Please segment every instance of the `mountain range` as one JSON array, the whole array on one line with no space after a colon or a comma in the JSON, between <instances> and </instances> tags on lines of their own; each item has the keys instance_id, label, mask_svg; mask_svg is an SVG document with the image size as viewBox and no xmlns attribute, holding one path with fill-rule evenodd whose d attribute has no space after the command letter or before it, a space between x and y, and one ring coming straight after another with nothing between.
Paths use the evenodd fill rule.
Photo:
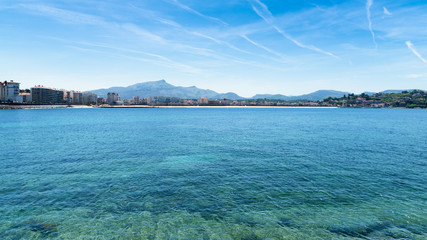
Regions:
<instances>
[{"instance_id":1,"label":"mountain range","mask_svg":"<svg viewBox=\"0 0 427 240\"><path fill-rule=\"evenodd\" d=\"M222 99L239 100L246 99L232 92L224 93L218 93L212 90L206 89L201 89L194 86L188 87L175 86L166 82L165 80L160 80L158 81L154 81L139 83L126 87L113 87L106 89L100 89L89 91L90 92L95 93L101 97L106 97L109 91L118 93L120 98L125 99L130 99L135 96L139 96L141 98L145 98L153 96L177 97L183 99L197 99L201 97L207 97L210 99ZM296 96L287 96L279 94L274 95L270 94L257 94L249 99L269 99L291 101L301 100L316 101L322 100L329 97L335 97L339 98L350 93L347 92L329 90L320 90L312 93ZM401 90L388 90L383 92L400 91L401 93Z\"/></svg>"},{"instance_id":2,"label":"mountain range","mask_svg":"<svg viewBox=\"0 0 427 240\"><path fill-rule=\"evenodd\" d=\"M135 96L139 96L141 98L146 98L151 96L155 96L176 97L183 99L197 99L200 97L207 97L211 99L234 99L232 100L245 99L232 92L228 93L218 93L214 91L207 89L200 89L194 86L188 87L175 86L168 83L164 80L160 80L158 81L154 81L139 83L126 87L113 87L106 89L101 89L90 91L89 92L95 93L102 97L106 97L109 92L114 92L118 93L120 98L126 99L130 99Z\"/></svg>"},{"instance_id":3,"label":"mountain range","mask_svg":"<svg viewBox=\"0 0 427 240\"><path fill-rule=\"evenodd\" d=\"M258 94L252 97L252 99L273 99L278 100L293 101L300 100L317 101L322 100L329 97L338 97L336 98L342 97L345 95L349 94L348 92L344 92L331 90L318 90L318 91L308 94L301 95L297 96L288 96L279 94L275 95L267 94Z\"/></svg>"}]
</instances>

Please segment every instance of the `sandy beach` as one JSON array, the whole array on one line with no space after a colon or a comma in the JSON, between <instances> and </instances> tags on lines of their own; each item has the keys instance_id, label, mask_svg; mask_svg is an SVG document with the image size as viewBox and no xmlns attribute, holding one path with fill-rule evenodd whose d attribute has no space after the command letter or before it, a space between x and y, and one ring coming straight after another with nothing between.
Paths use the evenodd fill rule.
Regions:
<instances>
[{"instance_id":1,"label":"sandy beach","mask_svg":"<svg viewBox=\"0 0 427 240\"><path fill-rule=\"evenodd\" d=\"M3 109L57 109L61 108L61 109L65 108L69 108L69 106L67 105L14 105L0 104L0 110Z\"/></svg>"},{"instance_id":2,"label":"sandy beach","mask_svg":"<svg viewBox=\"0 0 427 240\"><path fill-rule=\"evenodd\" d=\"M324 107L306 106L155 106L158 108L308 108L338 108L336 107Z\"/></svg>"},{"instance_id":3,"label":"sandy beach","mask_svg":"<svg viewBox=\"0 0 427 240\"><path fill-rule=\"evenodd\" d=\"M81 109L94 108L94 106L82 105L14 105L0 104L0 110L3 109L68 109Z\"/></svg>"}]
</instances>

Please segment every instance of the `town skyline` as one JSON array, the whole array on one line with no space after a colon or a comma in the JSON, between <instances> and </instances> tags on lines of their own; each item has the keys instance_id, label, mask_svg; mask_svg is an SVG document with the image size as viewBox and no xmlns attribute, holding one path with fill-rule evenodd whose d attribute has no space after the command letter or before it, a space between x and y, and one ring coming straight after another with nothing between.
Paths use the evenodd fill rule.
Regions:
<instances>
[{"instance_id":1,"label":"town skyline","mask_svg":"<svg viewBox=\"0 0 427 240\"><path fill-rule=\"evenodd\" d=\"M427 89L427 59L426 32L424 22L427 5L424 1L411 0L400 4L374 0L360 1L289 1L285 2L272 0L218 1L211 3L202 3L193 0L125 1L108 0L104 2L36 0L30 2L21 0L5 0L0 3L0 15L4 19L2 23L1 52L6 57L0 60L1 78L23 82L22 88L29 88L37 84L84 91L106 87L131 85L136 83L164 79L177 86L195 86L220 92L235 92L241 96L248 97L261 93L296 95L327 89L358 93L366 91L378 92L387 89Z\"/></svg>"},{"instance_id":2,"label":"town skyline","mask_svg":"<svg viewBox=\"0 0 427 240\"><path fill-rule=\"evenodd\" d=\"M72 108L85 106L89 107L121 107L146 108L163 106L172 107L205 107L209 106L224 107L316 107L383 108L427 108L427 93L421 90L399 91L387 91L376 93L363 93L359 95L351 93L332 91L319 91L311 94L303 95L294 98L282 95L257 95L250 99L241 97L233 93L221 94L208 90L199 89L195 87L186 88L178 87L168 84L165 80L144 83L137 85L130 86L131 92L126 92L126 88L99 89L104 91L85 92L45 87L40 85L27 89L20 89L20 84L12 80L0 82L0 109L47 108ZM119 98L120 93L127 94L126 98ZM183 88L188 92L182 93ZM101 97L97 95L101 92ZM136 92L131 90L139 90Z\"/></svg>"},{"instance_id":3,"label":"town skyline","mask_svg":"<svg viewBox=\"0 0 427 240\"><path fill-rule=\"evenodd\" d=\"M106 92L116 92L113 88L131 88L139 85L150 84L155 84L159 83L164 84L171 86L175 88L194 88L198 91L202 90L205 91L211 91L218 95L222 95L233 94L237 97L243 99L255 99L259 96L271 95L272 96L295 97L303 96L313 94L317 92L326 91L335 92L346 95L351 94L361 94L386 93L417 90L425 91L426 90L417 88L399 89L385 89L385 88L380 91L374 92L376 91L351 92L341 91L334 89L319 89L315 91L311 92L304 93L300 95L286 95L279 93L257 93L252 96L246 97L230 91L221 93L215 91L211 89L202 89L197 86L176 86L172 85L168 82L163 79L162 80L143 82L132 84L128 86L120 86L102 87L98 89L85 90L77 89L68 89L52 86L48 86L41 84L37 84L31 87L22 87L27 85L27 84L13 80L6 80L20 84L20 90L29 90L33 88L46 88L54 90L66 91L80 93L91 93L95 92L104 91L106 94L98 94L101 96L107 96ZM227 98L229 97L214 97L211 99L218 99ZM165 95L165 97L177 97L172 95ZM128 100L135 96L132 95L132 97L127 97ZM149 95L152 96L161 96L159 95ZM138 94L133 94L137 97ZM203 95L202 97L208 97Z\"/></svg>"}]
</instances>

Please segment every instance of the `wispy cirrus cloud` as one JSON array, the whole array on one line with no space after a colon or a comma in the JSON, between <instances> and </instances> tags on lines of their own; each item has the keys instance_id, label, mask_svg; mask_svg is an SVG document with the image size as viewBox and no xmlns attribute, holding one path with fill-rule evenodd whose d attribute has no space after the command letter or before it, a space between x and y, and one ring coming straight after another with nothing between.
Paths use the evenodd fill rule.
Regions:
<instances>
[{"instance_id":1,"label":"wispy cirrus cloud","mask_svg":"<svg viewBox=\"0 0 427 240\"><path fill-rule=\"evenodd\" d=\"M57 8L44 5L26 4L21 4L17 6L30 10L34 13L42 15L48 17L54 18L64 23L84 24L97 25L108 25L108 23L103 19L99 17L88 14L81 13L62 9Z\"/></svg>"},{"instance_id":2,"label":"wispy cirrus cloud","mask_svg":"<svg viewBox=\"0 0 427 240\"><path fill-rule=\"evenodd\" d=\"M133 4L129 3L130 8L141 14L141 16L147 19L152 20L177 28L182 28L182 26L178 23L172 20L164 18L159 16L159 13L154 11L145 9L137 6Z\"/></svg>"},{"instance_id":3,"label":"wispy cirrus cloud","mask_svg":"<svg viewBox=\"0 0 427 240\"><path fill-rule=\"evenodd\" d=\"M145 9L142 9L133 5L132 6L133 8L143 12L148 12L151 19L153 20L180 30L180 31L212 41L220 45L226 46L230 48L239 52L247 54L251 54L251 53L247 51L237 47L234 45L228 42L211 36L204 33L189 30L180 24L172 20L161 17L154 13Z\"/></svg>"},{"instance_id":4,"label":"wispy cirrus cloud","mask_svg":"<svg viewBox=\"0 0 427 240\"><path fill-rule=\"evenodd\" d=\"M260 48L265 50L266 51L279 57L285 59L285 57L281 54L263 45L252 40L248 37L245 35L243 34L240 36L252 44Z\"/></svg>"},{"instance_id":5,"label":"wispy cirrus cloud","mask_svg":"<svg viewBox=\"0 0 427 240\"><path fill-rule=\"evenodd\" d=\"M415 48L412 42L411 41L407 41L405 42L408 48L419 58L422 62L427 63L427 61Z\"/></svg>"},{"instance_id":6,"label":"wispy cirrus cloud","mask_svg":"<svg viewBox=\"0 0 427 240\"><path fill-rule=\"evenodd\" d=\"M166 40L162 38L162 37L145 30L136 25L128 23L121 25L123 29L124 29L137 35L141 36L146 39L148 39L151 41L153 41L159 43L165 43L166 41Z\"/></svg>"},{"instance_id":7,"label":"wispy cirrus cloud","mask_svg":"<svg viewBox=\"0 0 427 240\"><path fill-rule=\"evenodd\" d=\"M120 28L139 36L142 36L143 38L152 42L160 43L164 44L167 41L160 36L153 33L139 27L139 26L129 23L120 24L120 23L109 22L100 17L88 14L57 8L43 5L38 5L22 4L19 6L47 17L51 17L60 22L68 24L77 24L92 25L104 27L109 28Z\"/></svg>"},{"instance_id":8,"label":"wispy cirrus cloud","mask_svg":"<svg viewBox=\"0 0 427 240\"><path fill-rule=\"evenodd\" d=\"M166 0L169 2L189 12L204 18L215 22L220 23L227 26L229 24L219 19L214 17L208 16L199 12L188 6L182 3L177 0Z\"/></svg>"},{"instance_id":9,"label":"wispy cirrus cloud","mask_svg":"<svg viewBox=\"0 0 427 240\"><path fill-rule=\"evenodd\" d=\"M190 32L193 34L197 36L208 39L217 43L218 44L223 45L229 47L229 48L239 52L255 56L265 58L267 58L271 60L277 61L277 59L273 59L265 56L259 55L255 53L248 51L242 49L226 41L221 40L208 35L203 34L198 32ZM234 57L237 61L242 61L241 59ZM284 57L279 54L281 58L285 58ZM257 44L258 43L253 42L253 44ZM258 46L261 47L261 46L259 43ZM282 62L284 61L280 61L278 62Z\"/></svg>"},{"instance_id":10,"label":"wispy cirrus cloud","mask_svg":"<svg viewBox=\"0 0 427 240\"><path fill-rule=\"evenodd\" d=\"M234 45L226 41L221 40L205 34L198 32L194 32L194 31L189 33L203 38L208 39L218 44L226 46L232 49L242 53L251 54L250 52L237 47Z\"/></svg>"},{"instance_id":11,"label":"wispy cirrus cloud","mask_svg":"<svg viewBox=\"0 0 427 240\"><path fill-rule=\"evenodd\" d=\"M274 26L274 30L275 29L283 36L292 42L296 45L302 48L308 49L320 53L339 59L339 57L331 53L316 47L312 45L307 45L303 44L292 37L281 29L276 26Z\"/></svg>"},{"instance_id":12,"label":"wispy cirrus cloud","mask_svg":"<svg viewBox=\"0 0 427 240\"><path fill-rule=\"evenodd\" d=\"M267 23L272 24L273 24L273 16L271 12L270 12L268 8L265 4L258 0L250 0L252 8L256 13L259 16L264 19ZM253 3L255 2L259 7L257 8Z\"/></svg>"},{"instance_id":13,"label":"wispy cirrus cloud","mask_svg":"<svg viewBox=\"0 0 427 240\"><path fill-rule=\"evenodd\" d=\"M231 46L234 50L238 48L230 44L202 33L197 32L188 30L183 26L177 22L159 15L159 13L136 6L132 4L129 4L132 8L143 14L145 17L173 28L177 29L181 32L185 32L185 33L200 37L214 42L218 44L227 45ZM219 58L212 50L203 48L199 48L183 44L176 44L173 46L177 49L184 50L185 52L189 52L193 54L197 54L199 55L212 57ZM239 48L238 51L242 51Z\"/></svg>"},{"instance_id":14,"label":"wispy cirrus cloud","mask_svg":"<svg viewBox=\"0 0 427 240\"><path fill-rule=\"evenodd\" d=\"M417 79L425 76L422 74L409 74L402 76L408 79Z\"/></svg>"},{"instance_id":15,"label":"wispy cirrus cloud","mask_svg":"<svg viewBox=\"0 0 427 240\"><path fill-rule=\"evenodd\" d=\"M371 34L373 42L376 48L378 48L377 42L376 41L375 34L373 30L371 16L371 12L370 10L373 4L373 0L367 0L366 4L366 8L367 18L369 26L369 30Z\"/></svg>"},{"instance_id":16,"label":"wispy cirrus cloud","mask_svg":"<svg viewBox=\"0 0 427 240\"><path fill-rule=\"evenodd\" d=\"M100 54L109 54L133 60L150 63L170 68L174 68L186 73L195 74L199 74L205 71L205 70L186 64L175 61L165 56L145 51L137 50L128 48L118 47L106 44L93 43L87 42L78 42L55 38L49 38L56 40L73 44L77 44L77 46L69 46L69 47L80 51L97 53ZM271 69L284 71L287 69L279 68L275 68L266 64L261 64L242 59L231 55L221 56L216 54L211 50L192 47L185 45L178 45L173 48L190 50L191 52L199 55L203 55L221 60L221 62L228 61L236 63L264 69ZM116 51L118 53L114 53L110 50ZM91 47L93 48L86 48Z\"/></svg>"},{"instance_id":17,"label":"wispy cirrus cloud","mask_svg":"<svg viewBox=\"0 0 427 240\"><path fill-rule=\"evenodd\" d=\"M340 58L335 55L327 51L321 49L312 45L307 45L302 43L294 38L283 30L278 27L274 22L274 18L272 14L269 10L267 6L259 0L248 0L251 4L252 8L257 15L259 16L266 22L270 25L280 34L285 38L290 41L294 43L296 45L302 48L308 49L316 52L337 58Z\"/></svg>"},{"instance_id":18,"label":"wispy cirrus cloud","mask_svg":"<svg viewBox=\"0 0 427 240\"><path fill-rule=\"evenodd\" d=\"M122 57L130 59L152 63L162 66L178 69L184 72L190 73L194 73L194 74L203 72L202 70L192 66L175 61L167 57L162 55L144 51L125 48L119 47L103 44L84 42L73 42L75 44L91 47L95 47L95 49L82 48L78 46L74 46L75 50L76 49L95 52L112 54L111 50L117 51L119 53L115 55ZM100 51L96 49L107 49L111 51ZM59 39L59 40L68 42L72 42L72 41L63 40ZM129 55L131 54L136 54L134 55ZM139 55L140 56L135 56L135 55Z\"/></svg>"},{"instance_id":19,"label":"wispy cirrus cloud","mask_svg":"<svg viewBox=\"0 0 427 240\"><path fill-rule=\"evenodd\" d=\"M383 11L385 15L387 15L391 16L393 14L385 7L383 7Z\"/></svg>"}]
</instances>

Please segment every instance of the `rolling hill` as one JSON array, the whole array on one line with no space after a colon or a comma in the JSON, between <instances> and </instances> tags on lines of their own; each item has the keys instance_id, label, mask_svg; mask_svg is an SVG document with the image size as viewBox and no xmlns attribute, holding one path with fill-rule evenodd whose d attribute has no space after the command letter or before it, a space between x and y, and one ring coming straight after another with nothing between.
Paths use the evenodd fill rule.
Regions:
<instances>
[{"instance_id":1,"label":"rolling hill","mask_svg":"<svg viewBox=\"0 0 427 240\"><path fill-rule=\"evenodd\" d=\"M278 95L264 94L258 94L252 97L252 99L272 99L276 100L293 101L300 100L317 101L322 100L329 97L341 97L344 95L350 94L348 92L344 92L331 90L318 90L318 91L308 94L301 95L297 96L288 96L277 94Z\"/></svg>"},{"instance_id":2,"label":"rolling hill","mask_svg":"<svg viewBox=\"0 0 427 240\"><path fill-rule=\"evenodd\" d=\"M101 89L89 91L90 92L95 93L102 97L106 97L108 92L114 92L118 93L120 98L129 99L135 96L139 96L141 98L146 98L150 96L155 96L176 97L184 99L196 99L200 97L207 97L211 99L222 99L226 98L235 100L244 98L236 94L231 92L227 93L218 93L214 91L207 89L200 89L194 86L188 87L175 86L168 83L164 80L160 80L158 81L153 81L135 84L127 87L114 87L106 89Z\"/></svg>"}]
</instances>

